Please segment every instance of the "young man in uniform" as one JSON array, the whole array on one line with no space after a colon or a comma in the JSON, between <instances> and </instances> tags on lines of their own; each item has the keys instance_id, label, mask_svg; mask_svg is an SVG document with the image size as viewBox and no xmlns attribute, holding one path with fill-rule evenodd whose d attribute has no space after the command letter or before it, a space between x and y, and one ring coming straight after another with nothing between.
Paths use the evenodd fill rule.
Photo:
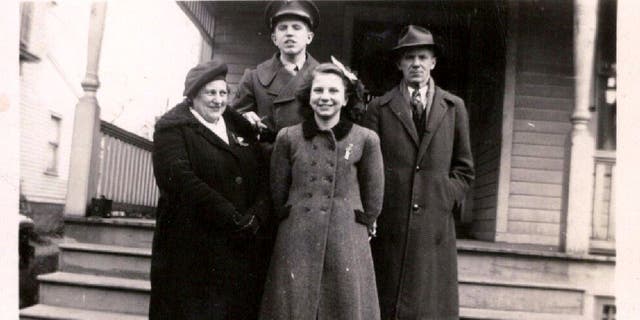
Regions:
<instances>
[{"instance_id":1,"label":"young man in uniform","mask_svg":"<svg viewBox=\"0 0 640 320\"><path fill-rule=\"evenodd\" d=\"M307 51L307 47L313 40L314 32L319 22L319 10L312 1L273 1L268 4L265 11L266 24L270 28L272 41L279 50L270 59L261 63L254 69L245 71L238 88L232 107L243 114L261 133L261 141L272 143L278 130L284 127L300 123L302 119L298 112L299 104L295 97L296 89L303 80L303 75L319 64Z\"/></svg>"}]
</instances>

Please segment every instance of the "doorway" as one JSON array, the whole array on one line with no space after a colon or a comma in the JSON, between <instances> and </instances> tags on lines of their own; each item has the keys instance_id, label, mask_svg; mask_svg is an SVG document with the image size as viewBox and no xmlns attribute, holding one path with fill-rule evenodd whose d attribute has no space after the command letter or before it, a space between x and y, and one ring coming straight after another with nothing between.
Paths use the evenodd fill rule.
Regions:
<instances>
[{"instance_id":1,"label":"doorway","mask_svg":"<svg viewBox=\"0 0 640 320\"><path fill-rule=\"evenodd\" d=\"M351 39L350 57L351 65L365 85L371 97L380 96L400 82L401 76L391 56L390 48L394 46L403 27L409 24L416 24L427 28L433 33L435 41L443 47L432 74L437 85L464 99L469 115L471 141L478 181L468 193L463 215L456 217L459 237L467 237L474 221L480 219L487 223L486 216L496 215L500 152L502 132L502 105L504 90L507 4L501 1L455 2L422 1L418 2L371 3L355 5L349 11L353 16L346 19L353 24L346 28L352 32L345 35Z\"/></svg>"}]
</instances>

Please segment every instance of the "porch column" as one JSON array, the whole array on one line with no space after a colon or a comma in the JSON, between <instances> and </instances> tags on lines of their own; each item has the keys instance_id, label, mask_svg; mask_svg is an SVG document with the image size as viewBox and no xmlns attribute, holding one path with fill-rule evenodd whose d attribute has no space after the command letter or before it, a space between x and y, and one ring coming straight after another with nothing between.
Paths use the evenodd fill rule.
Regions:
<instances>
[{"instance_id":1,"label":"porch column","mask_svg":"<svg viewBox=\"0 0 640 320\"><path fill-rule=\"evenodd\" d=\"M593 81L595 48L597 20L597 0L574 0L574 55L575 77L575 105L571 120L572 124L570 169L569 176L568 203L566 217L564 244L565 250L572 253L586 253L589 249L592 215L593 170L594 140L588 129L588 124L591 117L589 109Z\"/></svg>"},{"instance_id":2,"label":"porch column","mask_svg":"<svg viewBox=\"0 0 640 320\"><path fill-rule=\"evenodd\" d=\"M95 195L97 186L98 161L100 136L100 109L95 95L100 85L98 77L98 66L103 33L106 9L106 1L92 3L89 27L87 65L85 78L81 84L85 93L76 106L71 151L67 193L64 214L70 216L84 216L87 210L87 206Z\"/></svg>"}]
</instances>

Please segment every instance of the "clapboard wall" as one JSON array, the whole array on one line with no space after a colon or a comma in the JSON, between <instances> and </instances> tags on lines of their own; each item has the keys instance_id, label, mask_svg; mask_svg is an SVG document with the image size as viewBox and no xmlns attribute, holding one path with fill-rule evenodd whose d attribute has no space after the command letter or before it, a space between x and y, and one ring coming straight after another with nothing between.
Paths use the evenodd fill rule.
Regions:
<instances>
[{"instance_id":1,"label":"clapboard wall","mask_svg":"<svg viewBox=\"0 0 640 320\"><path fill-rule=\"evenodd\" d=\"M510 168L507 225L506 232L497 238L501 241L559 246L563 214L566 206L566 191L569 150L570 118L574 103L573 60L573 19L571 2L543 1L519 2L519 17L518 21L516 81Z\"/></svg>"},{"instance_id":2,"label":"clapboard wall","mask_svg":"<svg viewBox=\"0 0 640 320\"><path fill-rule=\"evenodd\" d=\"M506 45L505 41L506 29L506 6L499 1L487 2L483 3L470 13L471 24L469 28L471 43L468 59L474 63L469 63L469 82L465 98L469 114L473 156L476 172L476 179L472 190L468 196L467 205L471 207L472 216L471 231L472 238L491 241L495 239L496 223L497 197L498 192L502 135L503 102Z\"/></svg>"}]
</instances>

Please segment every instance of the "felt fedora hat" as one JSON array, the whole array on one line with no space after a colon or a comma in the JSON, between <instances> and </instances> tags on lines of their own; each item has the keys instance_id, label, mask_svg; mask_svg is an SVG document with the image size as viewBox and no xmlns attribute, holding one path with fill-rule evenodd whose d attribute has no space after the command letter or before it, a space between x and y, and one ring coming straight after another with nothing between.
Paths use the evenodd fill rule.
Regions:
<instances>
[{"instance_id":1,"label":"felt fedora hat","mask_svg":"<svg viewBox=\"0 0 640 320\"><path fill-rule=\"evenodd\" d=\"M183 95L189 98L193 98L203 86L214 80L226 80L226 76L228 68L226 64L218 60L211 60L199 64L188 71L185 80L185 85Z\"/></svg>"},{"instance_id":2,"label":"felt fedora hat","mask_svg":"<svg viewBox=\"0 0 640 320\"><path fill-rule=\"evenodd\" d=\"M265 21L268 28L273 30L273 28L280 18L287 16L292 16L300 18L307 23L311 30L315 30L319 23L319 10L315 4L311 1L306 0L280 0L276 1L272 1L267 4L265 11Z\"/></svg>"},{"instance_id":3,"label":"felt fedora hat","mask_svg":"<svg viewBox=\"0 0 640 320\"><path fill-rule=\"evenodd\" d=\"M427 47L431 48L436 56L440 55L441 51L440 46L436 43L432 34L428 29L419 26L413 25L407 25L401 32L396 46L391 49L393 52L397 53L401 52L405 49L415 47Z\"/></svg>"}]
</instances>

